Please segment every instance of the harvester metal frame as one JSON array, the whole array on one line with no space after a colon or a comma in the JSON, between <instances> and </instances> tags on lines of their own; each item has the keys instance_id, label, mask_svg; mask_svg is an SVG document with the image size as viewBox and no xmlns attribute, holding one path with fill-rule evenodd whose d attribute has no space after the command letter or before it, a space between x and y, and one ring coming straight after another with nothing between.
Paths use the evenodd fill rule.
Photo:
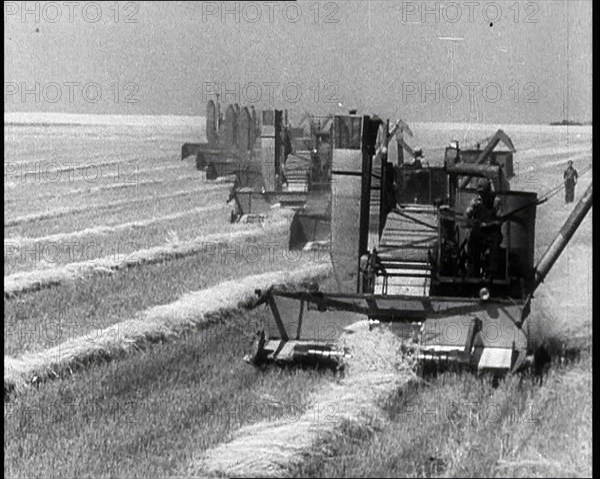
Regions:
<instances>
[{"instance_id":1,"label":"harvester metal frame","mask_svg":"<svg viewBox=\"0 0 600 479\"><path fill-rule=\"evenodd\" d=\"M465 317L467 321L457 320L438 328L468 328L463 345L437 345L429 346L426 339L422 341L418 354L421 359L457 362L473 370L482 369L499 371L505 369L515 372L532 360L531 354L525 349L526 339L520 328L526 316L529 300L516 301L508 299L485 302L478 298L434 297L403 295L381 295L362 293L324 293L312 290L290 292L284 289L271 288L265 292L257 290L258 299L253 307L266 304L270 307L279 336L266 340L264 332L259 333L259 340L252 355L248 355L245 359L256 366L267 362L316 364L341 368L345 358L351 355L351 351L337 345L327 333L309 340L301 340L303 323L312 303L314 310L323 313L327 311L359 314L369 318L371 325L382 323L401 325L405 328L396 329L405 340L412 340L426 321L431 322L452 318ZM496 320L491 327L514 325L513 329L492 347L485 348L483 344L476 345L476 334L483 332L482 320L473 315L483 309L493 310ZM284 298L300 302L295 337L288 333L277 302ZM335 330L342 330L349 326L357 317L343 314L335 324ZM494 367L499 355L504 360L503 367ZM486 363L481 364L486 349L491 352ZM440 332L431 327L428 335L439 336ZM299 357L296 349L300 347L304 354Z\"/></svg>"}]
</instances>

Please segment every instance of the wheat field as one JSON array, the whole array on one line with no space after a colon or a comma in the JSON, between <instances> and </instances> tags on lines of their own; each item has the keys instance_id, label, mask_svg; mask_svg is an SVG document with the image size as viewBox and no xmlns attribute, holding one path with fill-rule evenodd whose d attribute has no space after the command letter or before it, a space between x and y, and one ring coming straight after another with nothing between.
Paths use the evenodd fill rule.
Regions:
<instances>
[{"instance_id":1,"label":"wheat field","mask_svg":"<svg viewBox=\"0 0 600 479\"><path fill-rule=\"evenodd\" d=\"M180 161L181 143L202 140L202 119L157 119L137 125L5 125L5 474L9 477L38 477L40 471L52 470L55 477L190 477L210 475L344 476L591 475L591 431L585 425L591 410L591 365L586 350L577 361L556 367L542 386L530 378L510 379L494 390L486 381L466 375L447 375L430 384L416 379L410 360L397 353L398 345L382 331L381 336L358 330L346 338L356 350L355 364L344 377L307 370L255 370L240 361L269 311L245 309L256 287L325 277L330 270L327 261L310 253L292 257L287 250L289 212L279 211L266 225L230 225L227 207L228 184L208 182L191 160ZM546 340L590 345L592 327L592 223L590 214L536 295L533 310L534 323ZM580 171L592 163L590 127L502 125L517 147L514 188L544 193L561 182L565 162L570 158ZM411 124L429 162L437 162L446 143L457 138L464 146L496 131L493 125ZM559 194L537 210L536 258L540 257L571 210ZM592 179L590 174L581 177L576 200ZM330 415L328 422L316 419L319 412ZM473 460L478 450L489 460ZM489 419L490 403L499 416Z\"/></svg>"}]
</instances>

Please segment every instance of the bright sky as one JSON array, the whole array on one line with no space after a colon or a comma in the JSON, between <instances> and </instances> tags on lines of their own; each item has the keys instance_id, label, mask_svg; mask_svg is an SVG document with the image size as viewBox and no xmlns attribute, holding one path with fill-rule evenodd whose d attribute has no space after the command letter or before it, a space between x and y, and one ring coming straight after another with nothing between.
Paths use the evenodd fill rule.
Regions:
<instances>
[{"instance_id":1,"label":"bright sky","mask_svg":"<svg viewBox=\"0 0 600 479\"><path fill-rule=\"evenodd\" d=\"M204 115L208 93L221 90L222 102L289 109L294 119L306 112L333 113L355 108L361 112L414 121L501 123L546 123L567 118L579 121L592 120L592 9L590 0L519 2L513 0L449 2L393 1L309 1L279 2L5 2L5 111L33 111L119 114Z\"/></svg>"}]
</instances>

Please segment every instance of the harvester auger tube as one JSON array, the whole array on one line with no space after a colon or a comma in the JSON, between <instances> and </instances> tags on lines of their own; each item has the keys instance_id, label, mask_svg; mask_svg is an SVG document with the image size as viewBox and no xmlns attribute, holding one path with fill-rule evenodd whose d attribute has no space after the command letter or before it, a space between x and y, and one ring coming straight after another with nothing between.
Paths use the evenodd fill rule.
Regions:
<instances>
[{"instance_id":1,"label":"harvester auger tube","mask_svg":"<svg viewBox=\"0 0 600 479\"><path fill-rule=\"evenodd\" d=\"M561 228L555 239L548 248L535 268L535 273L534 292L543 281L580 225L592 206L592 185L591 183Z\"/></svg>"}]
</instances>

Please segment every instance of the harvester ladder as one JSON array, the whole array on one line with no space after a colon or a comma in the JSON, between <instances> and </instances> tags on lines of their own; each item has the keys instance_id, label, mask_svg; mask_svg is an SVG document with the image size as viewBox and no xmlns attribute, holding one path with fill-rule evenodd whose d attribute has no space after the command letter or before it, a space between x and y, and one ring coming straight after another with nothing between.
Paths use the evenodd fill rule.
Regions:
<instances>
[{"instance_id":1,"label":"harvester ladder","mask_svg":"<svg viewBox=\"0 0 600 479\"><path fill-rule=\"evenodd\" d=\"M430 258L438 236L437 227L435 223L435 212L432 208L415 206L392 212L388 215L382 235L379 242L377 261L380 281L376 281L376 290L380 285L382 294L427 294L431 276L431 263Z\"/></svg>"}]
</instances>

